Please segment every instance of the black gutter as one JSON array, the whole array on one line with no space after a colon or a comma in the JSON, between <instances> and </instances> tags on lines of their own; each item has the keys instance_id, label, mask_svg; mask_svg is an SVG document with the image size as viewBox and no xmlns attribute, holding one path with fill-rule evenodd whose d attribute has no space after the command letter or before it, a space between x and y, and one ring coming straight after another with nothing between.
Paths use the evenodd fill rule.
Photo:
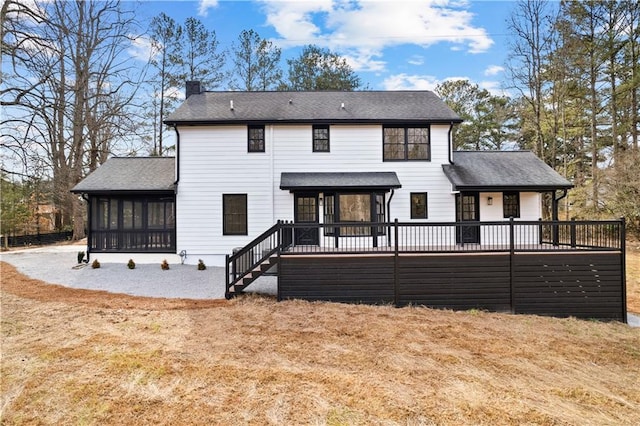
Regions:
<instances>
[{"instance_id":1,"label":"black gutter","mask_svg":"<svg viewBox=\"0 0 640 426\"><path fill-rule=\"evenodd\" d=\"M448 145L449 143L448 157L449 163L453 165L454 163L452 157L453 147L452 138L452 134L454 123L455 122L450 122L450 127L448 133Z\"/></svg>"},{"instance_id":2,"label":"black gutter","mask_svg":"<svg viewBox=\"0 0 640 426\"><path fill-rule=\"evenodd\" d=\"M377 124L381 125L390 124L412 124L416 123L429 124L444 124L461 123L462 120L424 118L400 119L348 119L332 118L318 120L310 118L300 119L280 119L276 118L260 119L230 119L223 120L179 120L175 121L167 120L163 123L173 127L179 125L190 126L213 125L243 125L247 124L252 125L292 124Z\"/></svg>"},{"instance_id":3,"label":"black gutter","mask_svg":"<svg viewBox=\"0 0 640 426\"><path fill-rule=\"evenodd\" d=\"M554 191L558 189L561 189L566 192L566 191L574 186L567 187L549 186L463 186L452 184L454 190L469 192L501 192L508 191L531 192L537 192Z\"/></svg>"},{"instance_id":4,"label":"black gutter","mask_svg":"<svg viewBox=\"0 0 640 426\"><path fill-rule=\"evenodd\" d=\"M88 218L87 223L87 241L86 260L87 264L90 260L90 250L92 239L91 226L92 210L92 206L89 197L88 199L88 194L82 192L81 196L87 203L87 214Z\"/></svg>"}]
</instances>

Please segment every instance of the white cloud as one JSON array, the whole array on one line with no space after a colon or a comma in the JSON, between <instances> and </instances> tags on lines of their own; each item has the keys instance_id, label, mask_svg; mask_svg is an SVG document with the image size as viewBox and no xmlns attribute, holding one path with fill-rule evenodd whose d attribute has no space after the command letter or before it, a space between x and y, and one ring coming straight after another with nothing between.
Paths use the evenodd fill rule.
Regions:
<instances>
[{"instance_id":1,"label":"white cloud","mask_svg":"<svg viewBox=\"0 0 640 426\"><path fill-rule=\"evenodd\" d=\"M504 71L504 67L497 65L491 65L493 66L489 66L484 72L484 76L494 76L499 74L503 72Z\"/></svg>"},{"instance_id":2,"label":"white cloud","mask_svg":"<svg viewBox=\"0 0 640 426\"><path fill-rule=\"evenodd\" d=\"M131 46L127 49L127 53L136 60L145 61L143 62L149 61L153 54L152 44L150 38L144 36L132 37Z\"/></svg>"},{"instance_id":3,"label":"white cloud","mask_svg":"<svg viewBox=\"0 0 640 426\"><path fill-rule=\"evenodd\" d=\"M425 61L423 56L419 55L413 55L408 59L408 63L411 65L418 66L423 65Z\"/></svg>"},{"instance_id":4,"label":"white cloud","mask_svg":"<svg viewBox=\"0 0 640 426\"><path fill-rule=\"evenodd\" d=\"M485 89L495 96L509 96L508 92L503 89L501 82L497 81L482 81L477 83L480 88Z\"/></svg>"},{"instance_id":5,"label":"white cloud","mask_svg":"<svg viewBox=\"0 0 640 426\"><path fill-rule=\"evenodd\" d=\"M218 6L218 1L216 0L199 0L198 15L201 16L205 17L208 15L208 11L210 8L214 8Z\"/></svg>"},{"instance_id":6,"label":"white cloud","mask_svg":"<svg viewBox=\"0 0 640 426\"><path fill-rule=\"evenodd\" d=\"M384 71L386 67L386 62L378 59L380 56L377 52L373 52L366 49L352 49L349 51L343 52L342 55L352 69L362 71Z\"/></svg>"},{"instance_id":7,"label":"white cloud","mask_svg":"<svg viewBox=\"0 0 640 426\"><path fill-rule=\"evenodd\" d=\"M427 75L410 75L404 73L390 76L385 79L382 84L385 90L432 90L441 82L436 77Z\"/></svg>"},{"instance_id":8,"label":"white cloud","mask_svg":"<svg viewBox=\"0 0 640 426\"><path fill-rule=\"evenodd\" d=\"M347 50L367 51L366 55L350 55L369 58L375 64L357 63L363 68L355 69L377 69L384 49L400 45L409 44L427 47L440 43L451 43L452 47L474 53L485 52L493 43L485 29L471 25L473 15L465 9L469 6L464 2L445 0L418 0L397 2L385 1L341 0L320 0L299 2L276 0L263 0L268 24L274 27L281 38L276 41L284 48L309 44L315 44L340 52Z\"/></svg>"}]
</instances>

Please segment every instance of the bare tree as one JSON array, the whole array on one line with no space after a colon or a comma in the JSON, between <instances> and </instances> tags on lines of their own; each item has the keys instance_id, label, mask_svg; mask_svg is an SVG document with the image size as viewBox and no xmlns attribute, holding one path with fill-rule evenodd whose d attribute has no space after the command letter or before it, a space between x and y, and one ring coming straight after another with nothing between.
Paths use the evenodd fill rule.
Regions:
<instances>
[{"instance_id":1,"label":"bare tree","mask_svg":"<svg viewBox=\"0 0 640 426\"><path fill-rule=\"evenodd\" d=\"M0 93L6 113L2 123L3 149L21 153L27 174L34 164L43 163L49 171L53 184L54 201L61 209L63 226L73 225L75 239L84 236L84 209L79 199L68 191L83 177L87 170L104 161L119 137L127 131L125 125L129 114L128 107L135 94L137 84L132 78L133 71L128 58L122 53L129 45L135 23L133 11L123 10L119 2L114 0L97 1L41 2L26 3L9 0L3 7L3 60L10 60Z\"/></svg>"},{"instance_id":2,"label":"bare tree","mask_svg":"<svg viewBox=\"0 0 640 426\"><path fill-rule=\"evenodd\" d=\"M552 12L548 2L543 0L519 0L509 21L509 28L516 35L511 42L511 53L508 62L508 69L510 73L514 88L520 92L522 99L526 101L533 114L534 133L533 138L533 150L541 158L546 159L544 133L542 127L544 116L544 100L545 81L542 75L552 42L551 31L553 20L550 16Z\"/></svg>"},{"instance_id":3,"label":"bare tree","mask_svg":"<svg viewBox=\"0 0 640 426\"><path fill-rule=\"evenodd\" d=\"M165 149L163 141L165 127L163 121L166 117L170 104L175 100L175 94L170 90L184 80L184 76L182 72L183 60L181 52L181 46L183 29L172 17L162 13L151 20L150 30L153 54L150 64L155 71L155 77L153 83L155 87L154 94L158 100L158 111L155 117L157 140L157 144L154 143L154 154L162 156Z\"/></svg>"}]
</instances>

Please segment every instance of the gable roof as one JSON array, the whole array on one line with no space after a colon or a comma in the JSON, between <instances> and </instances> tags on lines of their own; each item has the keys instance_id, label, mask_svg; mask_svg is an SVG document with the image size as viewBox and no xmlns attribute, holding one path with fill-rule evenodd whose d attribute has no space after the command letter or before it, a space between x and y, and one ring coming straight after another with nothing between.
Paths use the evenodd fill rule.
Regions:
<instances>
[{"instance_id":1,"label":"gable roof","mask_svg":"<svg viewBox=\"0 0 640 426\"><path fill-rule=\"evenodd\" d=\"M395 172L313 172L291 173L285 172L281 174L280 189L299 190L317 190L340 189L383 189L400 188L401 184Z\"/></svg>"},{"instance_id":2,"label":"gable roof","mask_svg":"<svg viewBox=\"0 0 640 426\"><path fill-rule=\"evenodd\" d=\"M574 186L530 151L453 151L453 164L447 164L443 165L444 172L453 186L453 190L467 190L471 191L488 190L522 190L540 191L570 188Z\"/></svg>"},{"instance_id":3,"label":"gable roof","mask_svg":"<svg viewBox=\"0 0 640 426\"><path fill-rule=\"evenodd\" d=\"M164 121L168 124L213 124L274 122L289 123L319 121L334 123L345 122L406 122L417 121L457 123L463 120L431 91L320 91L300 92L280 91L278 92L205 92L189 96L181 106Z\"/></svg>"},{"instance_id":4,"label":"gable roof","mask_svg":"<svg viewBox=\"0 0 640 426\"><path fill-rule=\"evenodd\" d=\"M70 192L77 193L137 192L173 192L175 188L175 159L171 157L115 157L109 159L75 186Z\"/></svg>"}]
</instances>

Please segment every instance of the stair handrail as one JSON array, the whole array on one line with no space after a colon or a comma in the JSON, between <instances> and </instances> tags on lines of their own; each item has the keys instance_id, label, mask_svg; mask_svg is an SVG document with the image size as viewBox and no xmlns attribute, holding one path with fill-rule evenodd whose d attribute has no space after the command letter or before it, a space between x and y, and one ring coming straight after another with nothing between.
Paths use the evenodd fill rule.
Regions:
<instances>
[{"instance_id":1,"label":"stair handrail","mask_svg":"<svg viewBox=\"0 0 640 426\"><path fill-rule=\"evenodd\" d=\"M282 221L278 221L276 224L247 244L241 249L231 255L226 255L225 268L226 295L228 295L230 288L237 283L265 260L281 249L282 239L279 235ZM244 256L265 241L273 236L274 234L278 234L276 241L275 247L271 248L267 253L262 255L257 261L252 259L247 266L238 270L237 265L237 260Z\"/></svg>"}]
</instances>

